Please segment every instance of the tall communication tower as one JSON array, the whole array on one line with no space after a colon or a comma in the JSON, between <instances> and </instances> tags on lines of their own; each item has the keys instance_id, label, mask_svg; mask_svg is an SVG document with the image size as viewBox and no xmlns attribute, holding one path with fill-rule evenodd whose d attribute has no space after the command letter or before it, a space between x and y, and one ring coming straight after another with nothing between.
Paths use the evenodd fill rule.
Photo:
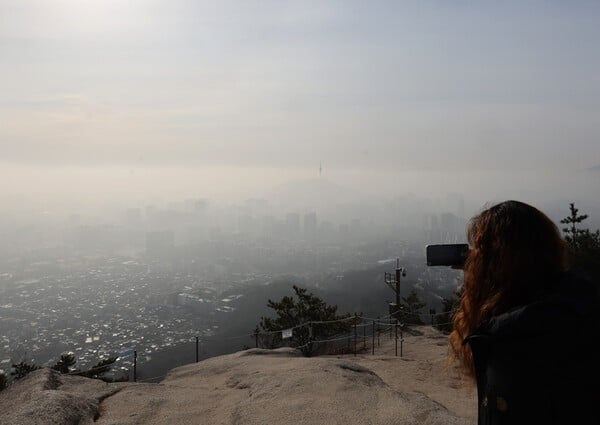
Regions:
<instances>
[{"instance_id":1,"label":"tall communication tower","mask_svg":"<svg viewBox=\"0 0 600 425\"><path fill-rule=\"evenodd\" d=\"M401 277L406 277L406 268L400 267L399 258L397 258L397 264L395 272L395 276L390 273L384 272L384 280L387 285L395 292L395 303L390 303L389 305L390 315L395 317L397 312L400 310L400 289Z\"/></svg>"}]
</instances>

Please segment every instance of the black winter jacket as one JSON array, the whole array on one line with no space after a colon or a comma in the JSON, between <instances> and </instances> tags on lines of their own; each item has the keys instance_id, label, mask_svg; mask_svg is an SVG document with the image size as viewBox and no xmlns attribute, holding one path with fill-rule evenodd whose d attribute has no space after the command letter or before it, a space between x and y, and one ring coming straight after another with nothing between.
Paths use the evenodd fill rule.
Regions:
<instances>
[{"instance_id":1,"label":"black winter jacket","mask_svg":"<svg viewBox=\"0 0 600 425\"><path fill-rule=\"evenodd\" d=\"M600 424L600 304L597 286L572 274L567 274L550 295L539 301L513 309L488 321L464 341L471 346L475 363L478 397L478 425L529 424Z\"/></svg>"}]
</instances>

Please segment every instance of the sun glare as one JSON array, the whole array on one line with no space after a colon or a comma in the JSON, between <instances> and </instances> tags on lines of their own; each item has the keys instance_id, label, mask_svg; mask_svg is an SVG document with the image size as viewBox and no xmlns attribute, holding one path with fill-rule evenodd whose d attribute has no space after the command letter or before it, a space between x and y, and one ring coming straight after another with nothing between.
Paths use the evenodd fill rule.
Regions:
<instances>
[{"instance_id":1,"label":"sun glare","mask_svg":"<svg viewBox=\"0 0 600 425\"><path fill-rule=\"evenodd\" d=\"M44 12L45 18L53 31L70 36L114 35L137 27L141 21L144 9L140 2L125 2L113 0L63 0L46 5Z\"/></svg>"}]
</instances>

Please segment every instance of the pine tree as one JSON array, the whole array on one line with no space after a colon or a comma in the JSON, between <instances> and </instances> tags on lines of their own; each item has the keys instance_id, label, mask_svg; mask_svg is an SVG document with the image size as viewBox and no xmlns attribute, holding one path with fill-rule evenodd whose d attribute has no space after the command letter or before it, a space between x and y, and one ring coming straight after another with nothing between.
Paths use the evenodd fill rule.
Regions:
<instances>
[{"instance_id":1,"label":"pine tree","mask_svg":"<svg viewBox=\"0 0 600 425\"><path fill-rule=\"evenodd\" d=\"M282 342L281 335L278 331L294 328L290 340L306 356L310 356L314 350L313 341L326 339L343 332L347 332L350 328L350 321L344 321L325 324L319 324L309 325L310 322L321 321L332 321L349 318L349 315L337 315L337 306L330 305L304 288L300 288L294 285L293 288L296 298L285 296L278 302L268 300L267 306L275 311L277 317L261 317L260 328L265 332L275 332L271 338L266 340L267 344L271 347L279 346Z\"/></svg>"},{"instance_id":2,"label":"pine tree","mask_svg":"<svg viewBox=\"0 0 600 425\"><path fill-rule=\"evenodd\" d=\"M27 363L25 360L20 362L12 365L13 371L11 371L11 376L14 376L15 381L23 378L33 371L40 369L40 366L35 365L35 363Z\"/></svg>"},{"instance_id":3,"label":"pine tree","mask_svg":"<svg viewBox=\"0 0 600 425\"><path fill-rule=\"evenodd\" d=\"M7 384L7 378L5 373L4 370L0 369L0 392L4 390L6 388Z\"/></svg>"},{"instance_id":4,"label":"pine tree","mask_svg":"<svg viewBox=\"0 0 600 425\"><path fill-rule=\"evenodd\" d=\"M104 375L111 370L111 368L118 358L119 357L110 357L101 360L96 364L89 369L84 371L77 374L83 376L90 378L112 381Z\"/></svg>"},{"instance_id":5,"label":"pine tree","mask_svg":"<svg viewBox=\"0 0 600 425\"><path fill-rule=\"evenodd\" d=\"M563 219L560 222L569 226L562 229L565 234L565 239L569 242L573 242L577 241L578 236L585 234L586 230L577 229L577 225L587 219L589 215L578 215L579 210L575 207L574 203L570 203L570 216Z\"/></svg>"},{"instance_id":6,"label":"pine tree","mask_svg":"<svg viewBox=\"0 0 600 425\"><path fill-rule=\"evenodd\" d=\"M460 307L460 298L459 294L455 293L451 298L443 298L442 300L443 312L436 317L435 322L435 327L440 330L444 332L451 332L453 329L452 319L456 310Z\"/></svg>"},{"instance_id":7,"label":"pine tree","mask_svg":"<svg viewBox=\"0 0 600 425\"><path fill-rule=\"evenodd\" d=\"M109 382L127 380L127 377L121 377L117 378L107 377L106 375L111 369L111 368L118 358L116 356L103 359L87 370L79 370L75 368L76 360L74 353L69 352L67 353L63 353L60 358L51 368L61 373L69 373L94 379L98 379Z\"/></svg>"},{"instance_id":8,"label":"pine tree","mask_svg":"<svg viewBox=\"0 0 600 425\"><path fill-rule=\"evenodd\" d=\"M66 353L62 353L60 358L51 368L62 373L67 373L71 372L74 368L76 361L74 353L70 352Z\"/></svg>"},{"instance_id":9,"label":"pine tree","mask_svg":"<svg viewBox=\"0 0 600 425\"><path fill-rule=\"evenodd\" d=\"M423 322L420 317L420 310L425 307L426 303L422 302L418 296L416 290L413 289L407 297L402 297L403 302L401 302L399 320L405 324L421 325Z\"/></svg>"},{"instance_id":10,"label":"pine tree","mask_svg":"<svg viewBox=\"0 0 600 425\"><path fill-rule=\"evenodd\" d=\"M576 226L588 218L588 215L578 215L578 210L572 202L570 205L570 216L561 220L562 225L567 223L568 227L563 228L568 247L570 263L572 267L582 270L591 278L598 282L600 281L600 230L592 232L588 229L581 229Z\"/></svg>"}]
</instances>

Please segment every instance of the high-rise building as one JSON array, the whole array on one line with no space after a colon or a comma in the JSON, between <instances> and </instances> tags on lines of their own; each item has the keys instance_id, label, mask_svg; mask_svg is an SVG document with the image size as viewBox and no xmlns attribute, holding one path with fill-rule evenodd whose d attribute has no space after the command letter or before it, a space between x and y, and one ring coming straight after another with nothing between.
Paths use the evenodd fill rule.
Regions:
<instances>
[{"instance_id":1,"label":"high-rise building","mask_svg":"<svg viewBox=\"0 0 600 425\"><path fill-rule=\"evenodd\" d=\"M174 236L172 230L167 230L163 231L150 232L146 233L146 252L148 256L155 257L162 257L166 256L171 253L174 245Z\"/></svg>"},{"instance_id":2,"label":"high-rise building","mask_svg":"<svg viewBox=\"0 0 600 425\"><path fill-rule=\"evenodd\" d=\"M318 226L317 216L315 212L311 212L304 215L304 237L308 240L316 239Z\"/></svg>"},{"instance_id":3,"label":"high-rise building","mask_svg":"<svg viewBox=\"0 0 600 425\"><path fill-rule=\"evenodd\" d=\"M126 224L130 226L137 226L141 224L142 222L142 210L139 208L129 208L126 212Z\"/></svg>"},{"instance_id":4,"label":"high-rise building","mask_svg":"<svg viewBox=\"0 0 600 425\"><path fill-rule=\"evenodd\" d=\"M285 228L286 236L290 238L295 238L299 236L300 232L300 215L297 213L286 213Z\"/></svg>"}]
</instances>

